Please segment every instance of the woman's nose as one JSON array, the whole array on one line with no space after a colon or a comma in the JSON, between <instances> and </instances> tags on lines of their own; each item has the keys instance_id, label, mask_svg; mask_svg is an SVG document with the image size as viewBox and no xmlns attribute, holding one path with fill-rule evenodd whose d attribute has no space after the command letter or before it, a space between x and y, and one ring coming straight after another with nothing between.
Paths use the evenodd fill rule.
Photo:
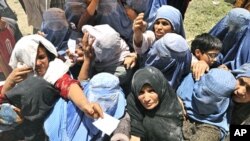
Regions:
<instances>
[{"instance_id":1,"label":"woman's nose","mask_svg":"<svg viewBox=\"0 0 250 141\"><path fill-rule=\"evenodd\" d=\"M242 87L240 87L237 91L238 95L243 96L246 94L246 88Z\"/></svg>"}]
</instances>

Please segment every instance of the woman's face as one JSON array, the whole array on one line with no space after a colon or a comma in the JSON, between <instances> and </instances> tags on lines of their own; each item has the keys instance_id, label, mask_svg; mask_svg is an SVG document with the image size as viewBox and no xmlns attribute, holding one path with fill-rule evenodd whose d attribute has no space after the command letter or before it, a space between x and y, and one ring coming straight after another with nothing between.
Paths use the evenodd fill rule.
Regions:
<instances>
[{"instance_id":1,"label":"woman's face","mask_svg":"<svg viewBox=\"0 0 250 141\"><path fill-rule=\"evenodd\" d=\"M146 84L142 87L142 88L140 92L139 93L138 99L145 109L150 110L155 108L159 103L159 99L158 95L155 91L150 85Z\"/></svg>"},{"instance_id":2,"label":"woman's face","mask_svg":"<svg viewBox=\"0 0 250 141\"><path fill-rule=\"evenodd\" d=\"M250 78L246 77L241 77L237 79L237 83L236 88L234 91L233 98L234 101L238 103L245 103L250 102Z\"/></svg>"},{"instance_id":3,"label":"woman's face","mask_svg":"<svg viewBox=\"0 0 250 141\"><path fill-rule=\"evenodd\" d=\"M173 29L171 24L168 20L164 19L157 19L155 23L154 24L154 34L155 32L156 39L160 39L162 37L167 33L173 32Z\"/></svg>"},{"instance_id":4,"label":"woman's face","mask_svg":"<svg viewBox=\"0 0 250 141\"><path fill-rule=\"evenodd\" d=\"M35 70L38 76L44 76L49 66L49 58L45 48L44 47L39 45L37 53L36 62Z\"/></svg>"}]
</instances>

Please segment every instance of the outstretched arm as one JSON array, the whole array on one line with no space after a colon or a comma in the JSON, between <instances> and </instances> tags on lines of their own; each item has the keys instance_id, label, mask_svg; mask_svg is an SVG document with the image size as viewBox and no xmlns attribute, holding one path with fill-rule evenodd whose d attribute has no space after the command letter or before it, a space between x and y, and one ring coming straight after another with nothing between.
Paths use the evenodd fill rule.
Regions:
<instances>
[{"instance_id":1,"label":"outstretched arm","mask_svg":"<svg viewBox=\"0 0 250 141\"><path fill-rule=\"evenodd\" d=\"M70 85L69 90L68 97L76 106L88 116L92 118L99 118L99 117L103 118L103 112L99 104L98 103L90 102L87 99L79 85L76 83L74 83Z\"/></svg>"}]
</instances>

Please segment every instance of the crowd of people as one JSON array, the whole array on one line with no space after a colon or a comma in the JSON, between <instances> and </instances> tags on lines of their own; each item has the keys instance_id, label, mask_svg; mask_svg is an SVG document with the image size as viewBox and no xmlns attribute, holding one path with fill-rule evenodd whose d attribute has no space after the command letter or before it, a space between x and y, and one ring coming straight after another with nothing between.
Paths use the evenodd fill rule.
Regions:
<instances>
[{"instance_id":1,"label":"crowd of people","mask_svg":"<svg viewBox=\"0 0 250 141\"><path fill-rule=\"evenodd\" d=\"M105 140L119 141L228 141L230 136L229 125L250 125L250 113L248 109L250 105L250 13L247 6L238 6L240 1L236 1L235 6L206 33L197 34L189 46L187 42L183 22L188 5L191 0L76 0L51 0L41 1L37 0L27 1L19 0L27 14L28 23L34 27L32 35L22 35L16 22L17 18L5 0L0 0L0 69L4 75L5 81L0 87L0 139L6 141L26 140L31 141L60 141L64 140L77 141ZM93 124L98 118L104 118L105 113L121 121L111 135L107 135Z\"/></svg>"}]
</instances>

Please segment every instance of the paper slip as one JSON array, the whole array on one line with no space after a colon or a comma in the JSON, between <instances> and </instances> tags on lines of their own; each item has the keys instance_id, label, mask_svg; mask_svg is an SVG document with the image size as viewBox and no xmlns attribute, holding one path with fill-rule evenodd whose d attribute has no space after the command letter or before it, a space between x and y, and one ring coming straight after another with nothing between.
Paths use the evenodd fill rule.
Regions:
<instances>
[{"instance_id":1,"label":"paper slip","mask_svg":"<svg viewBox=\"0 0 250 141\"><path fill-rule=\"evenodd\" d=\"M104 119L100 118L97 120L93 122L93 125L97 127L100 130L110 136L112 132L116 129L120 121L120 120L117 119L105 113L104 114L104 118L102 118Z\"/></svg>"},{"instance_id":2,"label":"paper slip","mask_svg":"<svg viewBox=\"0 0 250 141\"><path fill-rule=\"evenodd\" d=\"M71 53L75 53L76 45L76 40L69 39L67 44L68 46L68 48Z\"/></svg>"}]
</instances>

